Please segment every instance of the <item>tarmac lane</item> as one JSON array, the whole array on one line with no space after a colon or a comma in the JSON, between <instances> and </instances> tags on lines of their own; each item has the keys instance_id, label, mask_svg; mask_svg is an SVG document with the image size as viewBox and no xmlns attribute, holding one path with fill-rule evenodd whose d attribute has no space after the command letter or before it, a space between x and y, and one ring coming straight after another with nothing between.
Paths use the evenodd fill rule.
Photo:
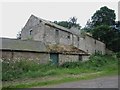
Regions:
<instances>
[{"instance_id":1,"label":"tarmac lane","mask_svg":"<svg viewBox=\"0 0 120 90\"><path fill-rule=\"evenodd\" d=\"M115 76L106 76L98 78L87 80L83 80L71 82L64 83L56 85L46 86L48 87L42 87L45 88L118 88L118 76L117 75Z\"/></svg>"}]
</instances>

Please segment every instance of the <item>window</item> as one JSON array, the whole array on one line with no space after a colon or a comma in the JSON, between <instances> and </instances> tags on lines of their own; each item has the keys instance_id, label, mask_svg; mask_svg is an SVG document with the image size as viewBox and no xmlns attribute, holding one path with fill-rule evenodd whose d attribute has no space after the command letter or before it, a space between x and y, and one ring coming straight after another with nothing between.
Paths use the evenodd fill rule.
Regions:
<instances>
[{"instance_id":1,"label":"window","mask_svg":"<svg viewBox=\"0 0 120 90\"><path fill-rule=\"evenodd\" d=\"M96 45L96 41L95 39L95 43Z\"/></svg>"},{"instance_id":2,"label":"window","mask_svg":"<svg viewBox=\"0 0 120 90\"><path fill-rule=\"evenodd\" d=\"M88 50L87 51L88 53Z\"/></svg>"},{"instance_id":3,"label":"window","mask_svg":"<svg viewBox=\"0 0 120 90\"><path fill-rule=\"evenodd\" d=\"M42 21L43 20L39 20L40 24Z\"/></svg>"},{"instance_id":4,"label":"window","mask_svg":"<svg viewBox=\"0 0 120 90\"><path fill-rule=\"evenodd\" d=\"M79 42L79 37L77 38L78 40Z\"/></svg>"},{"instance_id":5,"label":"window","mask_svg":"<svg viewBox=\"0 0 120 90\"><path fill-rule=\"evenodd\" d=\"M67 38L70 39L70 35L68 35Z\"/></svg>"},{"instance_id":6,"label":"window","mask_svg":"<svg viewBox=\"0 0 120 90\"><path fill-rule=\"evenodd\" d=\"M56 35L58 36L59 35L59 31L57 29L56 31Z\"/></svg>"},{"instance_id":7,"label":"window","mask_svg":"<svg viewBox=\"0 0 120 90\"><path fill-rule=\"evenodd\" d=\"M30 30L30 35L32 35L32 30Z\"/></svg>"}]
</instances>

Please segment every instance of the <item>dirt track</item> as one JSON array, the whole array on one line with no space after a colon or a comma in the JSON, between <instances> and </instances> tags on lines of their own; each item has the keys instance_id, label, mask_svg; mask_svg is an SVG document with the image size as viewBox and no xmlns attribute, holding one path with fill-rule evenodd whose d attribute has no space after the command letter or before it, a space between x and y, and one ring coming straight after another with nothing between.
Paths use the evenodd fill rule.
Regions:
<instances>
[{"instance_id":1,"label":"dirt track","mask_svg":"<svg viewBox=\"0 0 120 90\"><path fill-rule=\"evenodd\" d=\"M97 79L86 80L76 81L74 82L64 83L56 85L48 86L43 88L118 88L118 76L104 76L106 77L95 78Z\"/></svg>"}]
</instances>

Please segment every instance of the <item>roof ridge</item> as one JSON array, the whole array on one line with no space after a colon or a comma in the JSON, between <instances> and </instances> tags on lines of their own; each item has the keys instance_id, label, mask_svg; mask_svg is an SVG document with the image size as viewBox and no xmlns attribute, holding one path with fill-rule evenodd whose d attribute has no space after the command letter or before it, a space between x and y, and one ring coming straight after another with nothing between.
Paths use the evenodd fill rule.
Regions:
<instances>
[{"instance_id":1,"label":"roof ridge","mask_svg":"<svg viewBox=\"0 0 120 90\"><path fill-rule=\"evenodd\" d=\"M58 25L51 21L43 19L32 14L31 16L33 16L38 19L43 21L45 23L55 27L68 32L78 36L80 35L73 32L69 29L62 26Z\"/></svg>"}]
</instances>

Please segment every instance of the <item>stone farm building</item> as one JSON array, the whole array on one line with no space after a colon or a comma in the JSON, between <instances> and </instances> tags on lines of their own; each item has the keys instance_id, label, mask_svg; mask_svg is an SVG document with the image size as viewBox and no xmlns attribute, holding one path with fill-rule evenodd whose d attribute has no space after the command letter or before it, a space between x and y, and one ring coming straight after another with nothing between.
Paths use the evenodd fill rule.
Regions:
<instances>
[{"instance_id":1,"label":"stone farm building","mask_svg":"<svg viewBox=\"0 0 120 90\"><path fill-rule=\"evenodd\" d=\"M15 39L1 38L0 40L2 40L2 45L0 49L1 51L2 49L2 58L6 58L15 59L19 58L31 59L38 61L40 63L46 63L50 61L48 60L52 60L53 63L57 64L61 64L65 62L73 61L86 60L89 56L91 54L98 52L102 54L105 54L105 44L93 38L88 34L81 35L80 30L76 30L78 29L73 27L70 29L68 29L58 25L50 21L44 20L33 15L31 15L25 26L23 28L21 32L21 40Z\"/></svg>"}]
</instances>

